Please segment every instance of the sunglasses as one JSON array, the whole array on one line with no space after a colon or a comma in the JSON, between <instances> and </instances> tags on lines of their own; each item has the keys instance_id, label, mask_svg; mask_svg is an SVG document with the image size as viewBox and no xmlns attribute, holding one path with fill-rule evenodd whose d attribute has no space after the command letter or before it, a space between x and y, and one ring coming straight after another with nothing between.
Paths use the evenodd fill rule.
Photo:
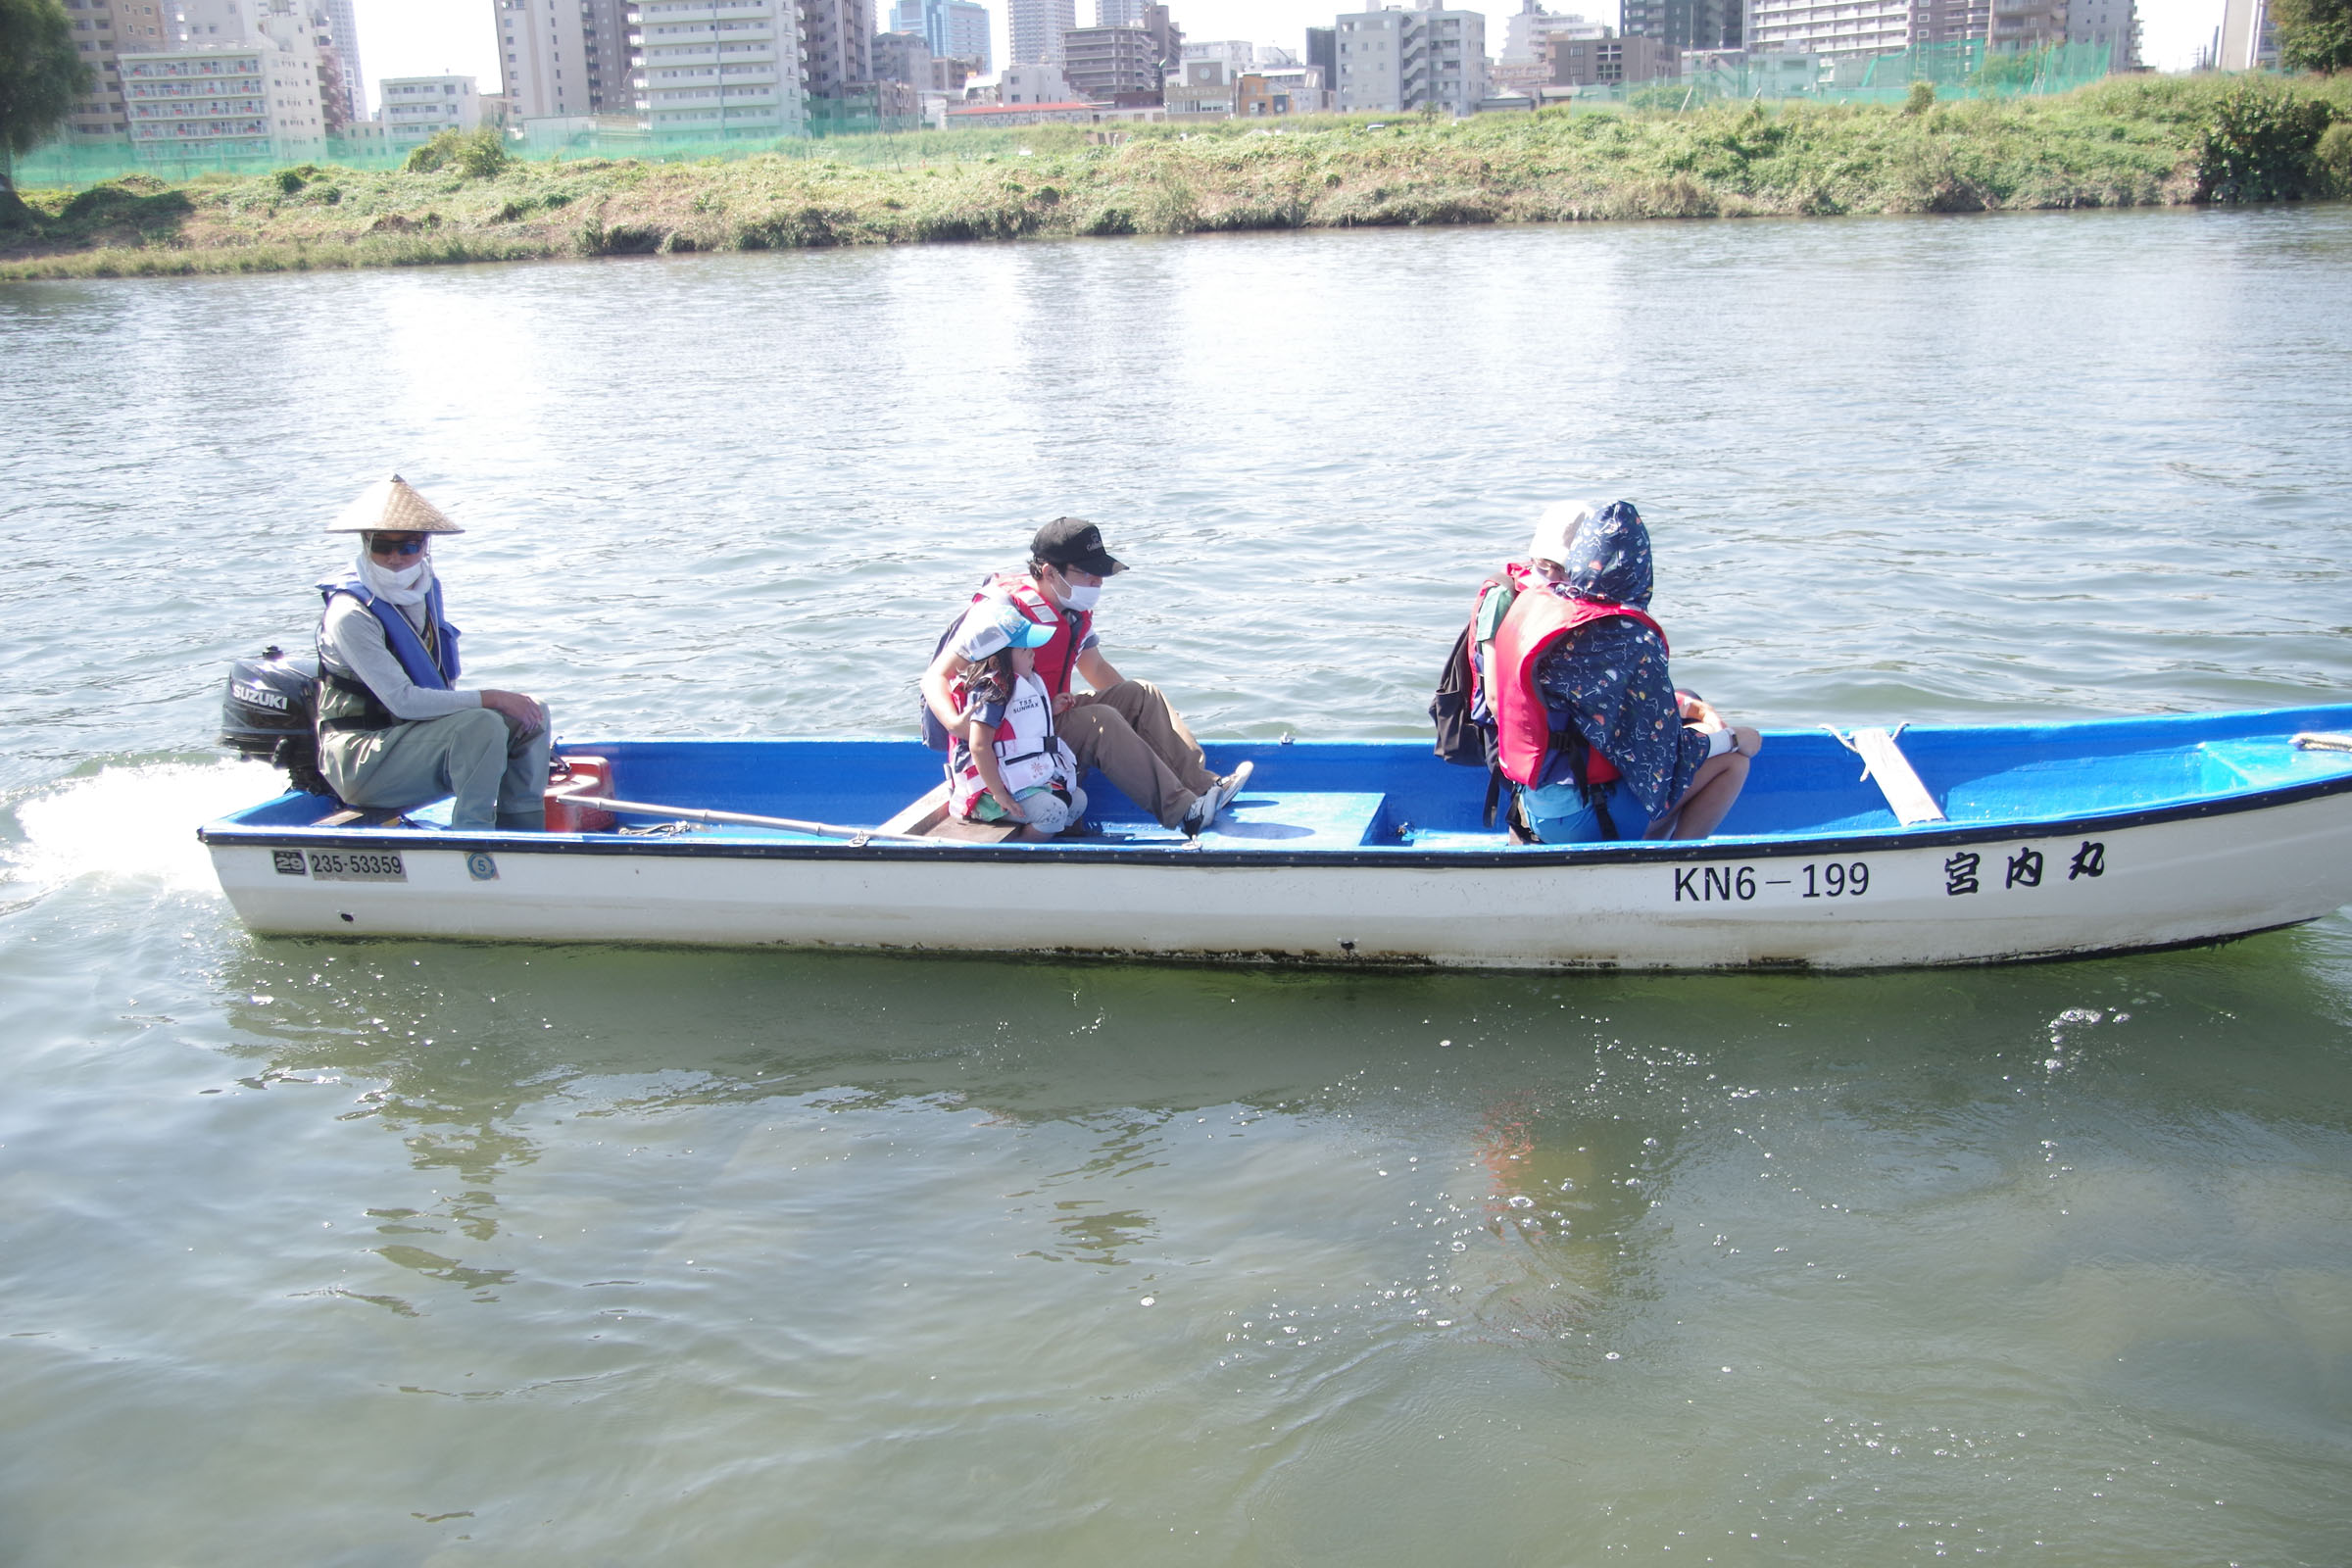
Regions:
<instances>
[{"instance_id":1,"label":"sunglasses","mask_svg":"<svg viewBox=\"0 0 2352 1568\"><path fill-rule=\"evenodd\" d=\"M372 536L369 541L370 553L381 556L414 557L426 551L429 540L425 536L405 540L396 540L382 536Z\"/></svg>"}]
</instances>

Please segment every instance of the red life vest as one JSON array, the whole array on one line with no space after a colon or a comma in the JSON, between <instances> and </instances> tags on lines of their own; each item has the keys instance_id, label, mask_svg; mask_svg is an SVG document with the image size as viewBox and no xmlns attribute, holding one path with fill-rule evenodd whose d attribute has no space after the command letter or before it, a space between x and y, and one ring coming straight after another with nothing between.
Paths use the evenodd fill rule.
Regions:
<instances>
[{"instance_id":1,"label":"red life vest","mask_svg":"<svg viewBox=\"0 0 2352 1568\"><path fill-rule=\"evenodd\" d=\"M1611 616L1625 616L1647 626L1665 643L1664 631L1646 612L1619 604L1574 600L1553 592L1539 582L1537 591L1523 590L1498 629L1494 645L1494 703L1499 765L1506 778L1529 788L1541 782L1552 744L1551 718L1535 683L1537 664L1544 652L1583 625ZM1590 753L1584 784L1599 784L1619 777L1618 769L1598 751Z\"/></svg>"},{"instance_id":2,"label":"red life vest","mask_svg":"<svg viewBox=\"0 0 2352 1568\"><path fill-rule=\"evenodd\" d=\"M975 604L995 592L1004 593L1030 621L1058 627L1054 639L1035 650L1035 673L1052 695L1069 692L1078 651L1091 631L1092 612L1070 612L1054 604L1027 572L1000 572L989 578L971 598Z\"/></svg>"},{"instance_id":3,"label":"red life vest","mask_svg":"<svg viewBox=\"0 0 2352 1568\"><path fill-rule=\"evenodd\" d=\"M1544 580L1535 574L1527 563L1515 560L1505 564L1498 574L1485 579L1474 602L1471 631L1472 655L1469 665L1469 689L1470 710L1475 713L1486 694L1486 681L1476 644L1478 611L1483 606L1487 592L1497 587L1507 586L1520 596L1544 586Z\"/></svg>"}]
</instances>

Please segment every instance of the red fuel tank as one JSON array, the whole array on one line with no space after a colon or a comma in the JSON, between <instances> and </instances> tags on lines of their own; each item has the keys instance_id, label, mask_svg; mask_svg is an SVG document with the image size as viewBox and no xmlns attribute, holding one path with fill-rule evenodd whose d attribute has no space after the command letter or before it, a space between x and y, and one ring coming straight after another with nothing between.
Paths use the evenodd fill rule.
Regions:
<instances>
[{"instance_id":1,"label":"red fuel tank","mask_svg":"<svg viewBox=\"0 0 2352 1568\"><path fill-rule=\"evenodd\" d=\"M551 760L551 776L545 798L546 831L562 833L609 832L613 829L616 820L610 810L579 806L570 796L610 797L612 793L612 768L605 757L558 756Z\"/></svg>"}]
</instances>

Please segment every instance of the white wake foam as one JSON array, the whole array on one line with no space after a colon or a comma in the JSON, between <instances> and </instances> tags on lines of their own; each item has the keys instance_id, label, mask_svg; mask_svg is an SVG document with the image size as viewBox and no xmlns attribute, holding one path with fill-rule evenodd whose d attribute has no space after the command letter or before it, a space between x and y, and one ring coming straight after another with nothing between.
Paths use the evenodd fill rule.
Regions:
<instances>
[{"instance_id":1,"label":"white wake foam","mask_svg":"<svg viewBox=\"0 0 2352 1568\"><path fill-rule=\"evenodd\" d=\"M105 768L94 776L71 780L20 801L14 809L26 834L4 873L14 895L43 892L81 877L142 880L172 891L199 891L217 886L209 858L194 835L201 824L275 795L283 786L282 776L255 764L224 760L211 763L160 763Z\"/></svg>"}]
</instances>

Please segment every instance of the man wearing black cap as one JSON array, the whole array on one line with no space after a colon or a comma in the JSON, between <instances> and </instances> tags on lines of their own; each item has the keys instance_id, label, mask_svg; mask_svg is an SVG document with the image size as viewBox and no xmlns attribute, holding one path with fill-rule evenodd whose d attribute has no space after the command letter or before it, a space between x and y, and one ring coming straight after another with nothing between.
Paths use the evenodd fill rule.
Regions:
<instances>
[{"instance_id":1,"label":"man wearing black cap","mask_svg":"<svg viewBox=\"0 0 2352 1568\"><path fill-rule=\"evenodd\" d=\"M922 680L924 703L943 728L952 731L960 717L960 690L965 669L1004 643L999 617L1006 600L1030 620L1058 627L1054 637L1035 651L1035 672L1054 696L1059 734L1075 753L1081 769L1093 766L1165 826L1194 835L1207 828L1248 780L1250 764L1223 778L1207 770L1198 742L1155 685L1124 678L1102 656L1093 627L1094 608L1106 579L1128 569L1105 551L1099 528L1083 518L1063 516L1047 523L1034 538L1027 572L1001 572L983 583L961 622L948 635ZM1095 689L1086 695L1071 691L1073 672Z\"/></svg>"}]
</instances>

